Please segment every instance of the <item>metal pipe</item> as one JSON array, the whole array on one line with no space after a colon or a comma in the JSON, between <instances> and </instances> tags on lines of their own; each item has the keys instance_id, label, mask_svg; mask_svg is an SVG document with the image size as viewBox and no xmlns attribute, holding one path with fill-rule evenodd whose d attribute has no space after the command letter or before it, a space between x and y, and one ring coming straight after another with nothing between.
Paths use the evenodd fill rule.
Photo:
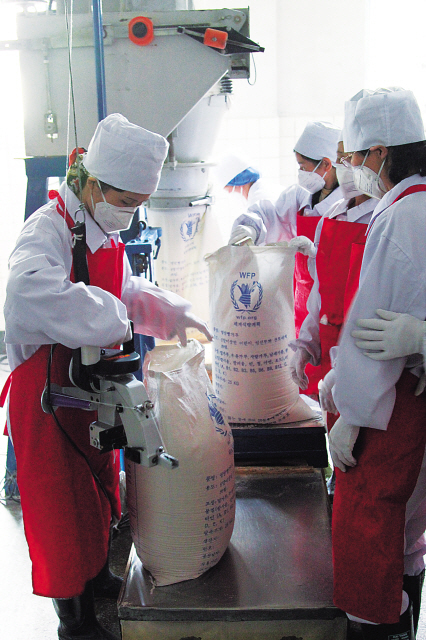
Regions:
<instances>
[{"instance_id":1,"label":"metal pipe","mask_svg":"<svg viewBox=\"0 0 426 640\"><path fill-rule=\"evenodd\" d=\"M95 62L96 74L97 94L98 116L99 121L105 118L107 114L106 96L105 75L103 36L102 3L102 0L93 0L92 4L93 12L94 47L95 51Z\"/></svg>"}]
</instances>

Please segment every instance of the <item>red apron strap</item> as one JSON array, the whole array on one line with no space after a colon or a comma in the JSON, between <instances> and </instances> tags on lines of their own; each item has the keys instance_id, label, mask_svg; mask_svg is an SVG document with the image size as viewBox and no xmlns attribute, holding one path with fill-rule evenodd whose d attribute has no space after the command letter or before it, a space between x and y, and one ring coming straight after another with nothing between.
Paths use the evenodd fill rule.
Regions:
<instances>
[{"instance_id":1,"label":"red apron strap","mask_svg":"<svg viewBox=\"0 0 426 640\"><path fill-rule=\"evenodd\" d=\"M59 214L63 217L66 222L69 229L71 230L76 224L67 210L64 202L58 191L52 190L48 194L50 199L57 199L56 209Z\"/></svg>"},{"instance_id":2,"label":"red apron strap","mask_svg":"<svg viewBox=\"0 0 426 640\"><path fill-rule=\"evenodd\" d=\"M313 280L308 269L308 257L298 252L295 257L294 287L295 299L294 307L295 309L295 318L296 336L297 338L301 326L307 314L306 303L313 284ZM314 240L316 228L321 216L304 216L302 208L297 214L297 235L307 236L312 241Z\"/></svg>"},{"instance_id":3,"label":"red apron strap","mask_svg":"<svg viewBox=\"0 0 426 640\"><path fill-rule=\"evenodd\" d=\"M426 191L426 185L422 184L413 185L405 190L387 207L376 216L372 218L367 233L368 236L372 227L377 218L388 208L406 196L410 195L417 192Z\"/></svg>"},{"instance_id":4,"label":"red apron strap","mask_svg":"<svg viewBox=\"0 0 426 640\"><path fill-rule=\"evenodd\" d=\"M0 408L4 408L5 404L10 387L12 380L12 373L10 373L7 379L4 384L3 388L0 394Z\"/></svg>"},{"instance_id":5,"label":"red apron strap","mask_svg":"<svg viewBox=\"0 0 426 640\"><path fill-rule=\"evenodd\" d=\"M366 237L363 242L354 243L352 244L348 276L344 296L344 318L346 318L348 311L357 292L359 287L359 280L365 246Z\"/></svg>"},{"instance_id":6,"label":"red apron strap","mask_svg":"<svg viewBox=\"0 0 426 640\"><path fill-rule=\"evenodd\" d=\"M417 192L426 191L426 185L422 184L418 185L414 185L410 187L409 187L405 190L394 200L392 204L393 204L400 200L406 196L410 195Z\"/></svg>"},{"instance_id":7,"label":"red apron strap","mask_svg":"<svg viewBox=\"0 0 426 640\"><path fill-rule=\"evenodd\" d=\"M3 388L0 395L0 406L2 409L5 405L8 394L12 380L12 373L10 373L4 384ZM9 435L7 425L7 421L6 424L4 428L3 435L7 436Z\"/></svg>"},{"instance_id":8,"label":"red apron strap","mask_svg":"<svg viewBox=\"0 0 426 640\"><path fill-rule=\"evenodd\" d=\"M301 326L307 314L306 304L313 284L313 280L308 269L308 257L296 252L295 260L294 283L294 303L295 331L296 337L298 337ZM297 212L297 235L305 236L314 241L316 228L321 216L303 216L304 208ZM308 364L305 370L306 374L309 379L309 384L308 389L303 392L308 395L318 393L318 383L321 378L321 368Z\"/></svg>"}]
</instances>

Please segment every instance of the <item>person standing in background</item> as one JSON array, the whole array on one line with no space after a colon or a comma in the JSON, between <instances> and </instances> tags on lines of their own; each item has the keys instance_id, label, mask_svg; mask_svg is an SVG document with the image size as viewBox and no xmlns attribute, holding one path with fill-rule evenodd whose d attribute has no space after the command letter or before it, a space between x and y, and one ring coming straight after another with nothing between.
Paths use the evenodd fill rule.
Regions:
<instances>
[{"instance_id":1,"label":"person standing in background","mask_svg":"<svg viewBox=\"0 0 426 640\"><path fill-rule=\"evenodd\" d=\"M344 146L351 155L355 184L359 190L379 200L371 222L362 264L359 289L347 317L340 341L336 367L336 383L332 393L335 406L341 414L329 433L330 451L336 470L336 485L333 506L333 522L334 603L352 619L360 622L365 640L396 638L414 639L420 607L420 583L424 567L426 516L426 473L425 469L426 405L423 395L415 395L422 372L422 358L399 357L391 360L367 359L356 346L351 335L359 318L373 318L377 308L412 315L423 321L426 316L426 139L419 107L412 92L397 88L361 91L345 104Z\"/></svg>"},{"instance_id":2,"label":"person standing in background","mask_svg":"<svg viewBox=\"0 0 426 640\"><path fill-rule=\"evenodd\" d=\"M343 193L339 187L336 175L336 153L340 130L329 123L321 122L309 122L294 147L295 158L299 166L298 183L284 190L276 202L264 200L259 202L235 220L228 244L234 244L244 237L250 237L256 245L285 241L289 242L299 251L296 255L294 288L295 308L295 330L297 339L302 324L307 314L306 305L313 283L315 249L313 243L316 227L320 219L332 205L344 197ZM321 377L320 369L309 364L307 370L310 385L302 390L309 395L318 394L318 383Z\"/></svg>"},{"instance_id":3,"label":"person standing in background","mask_svg":"<svg viewBox=\"0 0 426 640\"><path fill-rule=\"evenodd\" d=\"M322 408L328 411L327 426L329 431L336 418L336 409L333 403L330 390L334 383L335 373L332 368L330 350L336 347L346 312L356 292L368 224L378 201L357 190L354 184L352 166L345 166L345 153L342 140L338 142L336 170L340 188L345 197L324 214L316 229L314 244L318 247L315 262L315 270L314 283L307 302L308 313L300 329L299 338L289 344L295 352L290 364L294 381L303 389L307 388L309 382L304 370L309 363L315 366L321 365L323 383L319 393Z\"/></svg>"}]
</instances>

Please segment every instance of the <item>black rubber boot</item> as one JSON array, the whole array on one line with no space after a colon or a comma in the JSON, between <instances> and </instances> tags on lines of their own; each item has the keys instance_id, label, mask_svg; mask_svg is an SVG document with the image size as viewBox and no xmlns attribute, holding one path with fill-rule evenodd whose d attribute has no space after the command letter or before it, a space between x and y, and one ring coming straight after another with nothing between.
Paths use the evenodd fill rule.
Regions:
<instances>
[{"instance_id":1,"label":"black rubber boot","mask_svg":"<svg viewBox=\"0 0 426 640\"><path fill-rule=\"evenodd\" d=\"M122 578L112 573L109 567L109 558L99 574L92 580L94 593L94 598L108 598L117 600L123 582Z\"/></svg>"},{"instance_id":2,"label":"black rubber boot","mask_svg":"<svg viewBox=\"0 0 426 640\"><path fill-rule=\"evenodd\" d=\"M408 595L413 604L413 620L415 633L417 633L418 624L420 612L422 591L425 577L425 569L417 576L403 575L403 589Z\"/></svg>"},{"instance_id":3,"label":"black rubber boot","mask_svg":"<svg viewBox=\"0 0 426 640\"><path fill-rule=\"evenodd\" d=\"M415 635L413 623L413 609L411 601L408 608L400 617L400 622L393 624L383 624L375 625L363 623L361 625L362 632L364 640L415 640Z\"/></svg>"},{"instance_id":4,"label":"black rubber boot","mask_svg":"<svg viewBox=\"0 0 426 640\"><path fill-rule=\"evenodd\" d=\"M60 621L58 628L58 640L119 640L119 637L103 628L98 621L95 614L93 588L91 582L88 582L82 595L67 599L54 599L53 604Z\"/></svg>"}]
</instances>

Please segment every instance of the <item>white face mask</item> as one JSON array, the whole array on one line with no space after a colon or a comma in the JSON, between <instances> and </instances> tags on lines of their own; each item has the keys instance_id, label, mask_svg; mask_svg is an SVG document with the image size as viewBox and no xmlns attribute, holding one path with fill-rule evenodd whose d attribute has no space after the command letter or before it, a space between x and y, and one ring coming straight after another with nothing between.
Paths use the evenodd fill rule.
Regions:
<instances>
[{"instance_id":1,"label":"white face mask","mask_svg":"<svg viewBox=\"0 0 426 640\"><path fill-rule=\"evenodd\" d=\"M299 168L298 175L298 181L299 185L306 189L309 193L313 194L323 189L325 185L324 177L319 175L320 174L315 173L316 170L320 165L322 161L321 159L316 166L312 171L305 171Z\"/></svg>"},{"instance_id":2,"label":"white face mask","mask_svg":"<svg viewBox=\"0 0 426 640\"><path fill-rule=\"evenodd\" d=\"M93 214L94 219L105 233L111 233L117 231L125 230L129 228L135 211L135 207L118 207L107 202L102 191L99 181L97 181L103 200L94 205L93 200L93 196L91 196L92 200Z\"/></svg>"},{"instance_id":3,"label":"white face mask","mask_svg":"<svg viewBox=\"0 0 426 640\"><path fill-rule=\"evenodd\" d=\"M345 166L341 164L336 164L336 174L339 185L346 199L353 198L357 196L362 195L363 192L357 189L354 182L354 176L353 169Z\"/></svg>"},{"instance_id":4,"label":"white face mask","mask_svg":"<svg viewBox=\"0 0 426 640\"><path fill-rule=\"evenodd\" d=\"M354 182L356 188L363 193L377 199L381 199L385 194L388 191L380 177L381 172L385 163L386 157L381 166L378 174L368 167L364 166L369 153L369 151L366 155L362 164L358 166L353 166Z\"/></svg>"}]
</instances>

